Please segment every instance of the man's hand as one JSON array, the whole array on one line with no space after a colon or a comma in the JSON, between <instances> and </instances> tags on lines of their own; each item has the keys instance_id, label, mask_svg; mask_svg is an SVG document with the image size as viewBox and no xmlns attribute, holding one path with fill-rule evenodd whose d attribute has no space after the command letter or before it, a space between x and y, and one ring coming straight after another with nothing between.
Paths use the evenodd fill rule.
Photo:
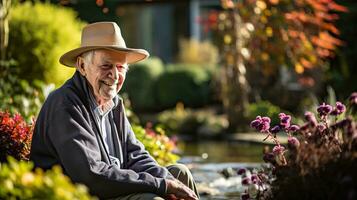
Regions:
<instances>
[{"instance_id":1,"label":"man's hand","mask_svg":"<svg viewBox=\"0 0 357 200\"><path fill-rule=\"evenodd\" d=\"M182 200L180 199L189 200L198 200L198 199L194 192L178 180L174 180L166 179L167 189L168 199L171 200Z\"/></svg>"}]
</instances>

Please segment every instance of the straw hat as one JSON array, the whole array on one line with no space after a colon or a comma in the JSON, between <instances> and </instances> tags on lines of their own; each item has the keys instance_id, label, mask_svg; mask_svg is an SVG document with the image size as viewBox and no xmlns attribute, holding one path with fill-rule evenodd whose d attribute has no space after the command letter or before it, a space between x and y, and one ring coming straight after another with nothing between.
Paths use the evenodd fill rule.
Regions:
<instances>
[{"instance_id":1,"label":"straw hat","mask_svg":"<svg viewBox=\"0 0 357 200\"><path fill-rule=\"evenodd\" d=\"M81 41L81 46L66 53L61 56L59 60L60 63L69 67L74 67L76 64L76 60L78 56L87 51L98 49L108 49L116 51L121 54L126 54L128 64L134 63L144 59L148 57L149 53L143 49L139 49L127 48L119 27L116 23L112 22L100 22L96 23L90 24L83 28L82 32Z\"/></svg>"}]
</instances>

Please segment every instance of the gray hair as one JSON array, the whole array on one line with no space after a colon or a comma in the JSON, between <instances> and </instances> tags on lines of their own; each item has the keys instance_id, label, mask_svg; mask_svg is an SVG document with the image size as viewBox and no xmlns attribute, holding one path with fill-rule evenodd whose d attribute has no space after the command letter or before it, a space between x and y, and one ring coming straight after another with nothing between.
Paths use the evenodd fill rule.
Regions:
<instances>
[{"instance_id":1,"label":"gray hair","mask_svg":"<svg viewBox=\"0 0 357 200\"><path fill-rule=\"evenodd\" d=\"M85 63L93 63L94 53L95 55L95 50L92 50L85 52L81 54L81 56L84 60Z\"/></svg>"}]
</instances>

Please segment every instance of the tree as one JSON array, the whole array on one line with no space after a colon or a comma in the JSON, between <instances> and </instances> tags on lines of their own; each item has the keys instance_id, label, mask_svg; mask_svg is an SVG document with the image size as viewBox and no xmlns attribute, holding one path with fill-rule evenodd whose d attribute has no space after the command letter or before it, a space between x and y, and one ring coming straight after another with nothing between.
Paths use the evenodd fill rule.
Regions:
<instances>
[{"instance_id":1,"label":"tree","mask_svg":"<svg viewBox=\"0 0 357 200\"><path fill-rule=\"evenodd\" d=\"M339 5L332 0L242 0L238 1L230 0L220 0L223 10L218 12L213 12L213 20L209 20L211 28L218 32L221 37L222 45L221 45L223 72L221 93L224 107L227 112L231 127L234 129L239 122L244 122L244 117L247 113L248 97L250 87L246 77L246 67L250 70L258 70L262 75L259 79L266 77L276 76L282 67L287 67L294 70L301 85L310 86L314 84L313 79L306 79L309 75L309 71L315 68L320 68L327 65L328 59L334 56L337 47L344 43L337 38L339 31L333 23L339 18L336 12L346 12L347 8Z\"/></svg>"},{"instance_id":2,"label":"tree","mask_svg":"<svg viewBox=\"0 0 357 200\"><path fill-rule=\"evenodd\" d=\"M8 45L9 26L8 19L9 21L9 15L11 3L11 0L2 0L0 6L0 32L1 36L0 45L0 60L3 61L6 59L6 49Z\"/></svg>"}]
</instances>

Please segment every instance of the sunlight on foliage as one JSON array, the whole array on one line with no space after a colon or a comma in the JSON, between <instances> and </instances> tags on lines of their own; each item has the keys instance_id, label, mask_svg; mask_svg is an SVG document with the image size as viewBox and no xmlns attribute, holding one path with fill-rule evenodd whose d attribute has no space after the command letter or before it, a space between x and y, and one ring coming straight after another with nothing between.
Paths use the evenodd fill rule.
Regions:
<instances>
[{"instance_id":1,"label":"sunlight on foliage","mask_svg":"<svg viewBox=\"0 0 357 200\"><path fill-rule=\"evenodd\" d=\"M0 163L0 199L7 199L11 200L20 199L51 199L74 200L84 200L97 199L90 196L87 189L84 185L72 184L69 178L64 175L60 167L56 166L51 170L45 172L40 169L36 169L33 173L33 165L31 162L21 161L17 161L13 158L9 157L7 163Z\"/></svg>"},{"instance_id":2,"label":"sunlight on foliage","mask_svg":"<svg viewBox=\"0 0 357 200\"><path fill-rule=\"evenodd\" d=\"M144 129L144 128L138 125L133 125L133 130L138 140L142 142L144 144L145 148L154 158L160 165L165 166L176 163L176 162L179 158L180 157L172 152L175 150L176 146L175 142L165 135L164 129L158 128L154 131L149 125L148 127Z\"/></svg>"},{"instance_id":3,"label":"sunlight on foliage","mask_svg":"<svg viewBox=\"0 0 357 200\"><path fill-rule=\"evenodd\" d=\"M10 19L9 52L9 57L19 62L17 66L20 70L20 78L26 79L30 81L37 79L50 83L54 83L58 86L61 84L73 74L74 69L62 66L58 61L60 56L67 51L79 46L81 29L85 24L77 19L75 12L67 8L56 6L49 3L41 3L37 1L34 3L27 1L18 4L12 8Z\"/></svg>"}]
</instances>

